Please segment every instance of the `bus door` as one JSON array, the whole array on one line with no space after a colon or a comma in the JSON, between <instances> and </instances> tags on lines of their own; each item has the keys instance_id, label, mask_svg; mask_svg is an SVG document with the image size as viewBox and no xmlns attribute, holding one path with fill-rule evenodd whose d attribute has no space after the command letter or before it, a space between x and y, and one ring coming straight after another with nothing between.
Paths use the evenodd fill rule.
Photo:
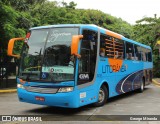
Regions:
<instances>
[{"instance_id":1,"label":"bus door","mask_svg":"<svg viewBox=\"0 0 160 124\"><path fill-rule=\"evenodd\" d=\"M81 58L79 60L79 65L78 76L78 80L77 85L79 85L81 87L85 87L93 83L94 76L95 72L96 61L97 55L97 32L92 31L88 30L83 30L83 39L82 39L80 52Z\"/></svg>"},{"instance_id":2,"label":"bus door","mask_svg":"<svg viewBox=\"0 0 160 124\"><path fill-rule=\"evenodd\" d=\"M90 49L82 48L81 51L81 57L79 61L79 72L78 79L81 83L81 84L89 81L90 79L88 78L91 78L90 71L90 62L91 64L90 59Z\"/></svg>"}]
</instances>

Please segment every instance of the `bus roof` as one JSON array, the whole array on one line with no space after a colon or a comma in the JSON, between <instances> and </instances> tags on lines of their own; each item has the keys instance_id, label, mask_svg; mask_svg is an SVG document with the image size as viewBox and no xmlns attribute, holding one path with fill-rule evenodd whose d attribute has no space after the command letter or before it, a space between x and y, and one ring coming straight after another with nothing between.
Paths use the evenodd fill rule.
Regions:
<instances>
[{"instance_id":1,"label":"bus roof","mask_svg":"<svg viewBox=\"0 0 160 124\"><path fill-rule=\"evenodd\" d=\"M143 47L149 49L151 49L151 47L141 43L130 39L124 37L122 40L135 44Z\"/></svg>"},{"instance_id":2,"label":"bus roof","mask_svg":"<svg viewBox=\"0 0 160 124\"><path fill-rule=\"evenodd\" d=\"M95 28L95 31L98 27L99 29L99 27L93 24L60 24L56 25L50 25L44 26L34 27L29 30L40 29L46 28L59 27L82 27Z\"/></svg>"},{"instance_id":3,"label":"bus roof","mask_svg":"<svg viewBox=\"0 0 160 124\"><path fill-rule=\"evenodd\" d=\"M136 44L143 47L150 49L151 49L151 47L143 44L141 43L127 38L122 35L109 30L98 26L93 24L58 24L56 25L52 25L42 26L30 28L30 30L42 29L49 28L54 28L58 27L56 28L61 27L79 27L89 29L96 31L99 29L100 29L100 32L104 34L106 34L107 31L111 32L122 37L122 40L135 44Z\"/></svg>"}]
</instances>

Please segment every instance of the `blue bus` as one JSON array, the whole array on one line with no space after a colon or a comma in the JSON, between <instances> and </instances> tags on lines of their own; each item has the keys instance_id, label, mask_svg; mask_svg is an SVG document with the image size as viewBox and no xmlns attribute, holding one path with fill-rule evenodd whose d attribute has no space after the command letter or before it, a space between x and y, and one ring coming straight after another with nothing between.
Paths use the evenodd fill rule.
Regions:
<instances>
[{"instance_id":1,"label":"blue bus","mask_svg":"<svg viewBox=\"0 0 160 124\"><path fill-rule=\"evenodd\" d=\"M22 102L44 105L72 108L76 108L93 103L96 106L102 106L106 103L108 98L109 98L135 90L143 91L145 86L151 83L152 79L152 69L153 65L152 58L152 52L151 47L129 39L119 34L95 25L79 24L62 24L60 25L55 25L35 27L30 29L25 38L14 38L9 41L8 48L8 55L16 57L20 59L19 72L17 79L17 91L19 100ZM20 55L14 55L14 45L16 41L23 42L22 50Z\"/></svg>"}]
</instances>

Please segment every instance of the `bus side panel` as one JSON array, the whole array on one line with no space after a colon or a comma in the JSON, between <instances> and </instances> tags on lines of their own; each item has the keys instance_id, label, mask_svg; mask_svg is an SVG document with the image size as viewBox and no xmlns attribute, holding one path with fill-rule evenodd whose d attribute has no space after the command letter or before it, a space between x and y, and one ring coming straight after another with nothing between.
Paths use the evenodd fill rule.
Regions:
<instances>
[{"instance_id":1,"label":"bus side panel","mask_svg":"<svg viewBox=\"0 0 160 124\"><path fill-rule=\"evenodd\" d=\"M130 60L124 60L122 65L119 71L114 73L109 63L107 58L100 58L99 67L97 75L97 77L99 80L100 87L103 82L107 82L109 87L109 97L111 97L124 93L140 88L140 83L143 76L143 63L141 62Z\"/></svg>"},{"instance_id":2,"label":"bus side panel","mask_svg":"<svg viewBox=\"0 0 160 124\"><path fill-rule=\"evenodd\" d=\"M116 74L116 82L118 82L116 88L117 93L120 94L124 93L140 88L141 84L142 80L143 82L143 78L145 79L144 82L145 80L145 85L147 85L151 83L152 79L152 64L153 63L149 62L133 61L127 60L123 63L126 67L127 65L126 71L124 73L118 72Z\"/></svg>"},{"instance_id":3,"label":"bus side panel","mask_svg":"<svg viewBox=\"0 0 160 124\"><path fill-rule=\"evenodd\" d=\"M77 91L79 92L78 95L79 99L78 97L79 101L78 100L79 103L79 107L82 106L97 102L98 100L98 90L95 85L94 83L93 85L91 85L87 87L80 89Z\"/></svg>"},{"instance_id":4,"label":"bus side panel","mask_svg":"<svg viewBox=\"0 0 160 124\"><path fill-rule=\"evenodd\" d=\"M152 63L150 62L146 62L146 63L141 61L129 60L124 60L121 69L117 72L113 72L108 62L107 58L100 58L99 65L98 65L99 67L97 75L98 83L96 84L100 87L103 82L104 82L108 83L109 89L109 97L112 97L121 94L138 89L138 87L139 89L144 76L145 79L145 85L150 84L150 83L152 80Z\"/></svg>"},{"instance_id":5,"label":"bus side panel","mask_svg":"<svg viewBox=\"0 0 160 124\"><path fill-rule=\"evenodd\" d=\"M116 88L116 92L119 94L125 93L136 89L140 87L140 83L143 76L143 63L138 61L128 60L124 60L123 62L123 66L126 67L124 71L122 72L123 71L116 72L116 80L117 84Z\"/></svg>"},{"instance_id":6,"label":"bus side panel","mask_svg":"<svg viewBox=\"0 0 160 124\"><path fill-rule=\"evenodd\" d=\"M108 61L108 58L104 58L100 57L100 60L98 66L97 75L96 79L97 78L96 84L98 88L98 90L99 90L102 84L103 82L104 84L104 82L108 84L109 92L109 97L112 97L118 95L116 92L116 89L115 88L117 84L116 82L115 75L116 77L115 71L114 73Z\"/></svg>"}]
</instances>

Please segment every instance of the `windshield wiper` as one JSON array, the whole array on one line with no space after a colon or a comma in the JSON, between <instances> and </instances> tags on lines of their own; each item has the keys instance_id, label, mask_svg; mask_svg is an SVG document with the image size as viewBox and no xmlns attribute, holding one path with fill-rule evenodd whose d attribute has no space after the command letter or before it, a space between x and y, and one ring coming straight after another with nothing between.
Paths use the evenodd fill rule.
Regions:
<instances>
[{"instance_id":1,"label":"windshield wiper","mask_svg":"<svg viewBox=\"0 0 160 124\"><path fill-rule=\"evenodd\" d=\"M31 77L35 79L38 78L40 72L39 71L33 72L35 71L30 71L26 72L21 72L20 76L18 77L27 81L31 80Z\"/></svg>"}]
</instances>

